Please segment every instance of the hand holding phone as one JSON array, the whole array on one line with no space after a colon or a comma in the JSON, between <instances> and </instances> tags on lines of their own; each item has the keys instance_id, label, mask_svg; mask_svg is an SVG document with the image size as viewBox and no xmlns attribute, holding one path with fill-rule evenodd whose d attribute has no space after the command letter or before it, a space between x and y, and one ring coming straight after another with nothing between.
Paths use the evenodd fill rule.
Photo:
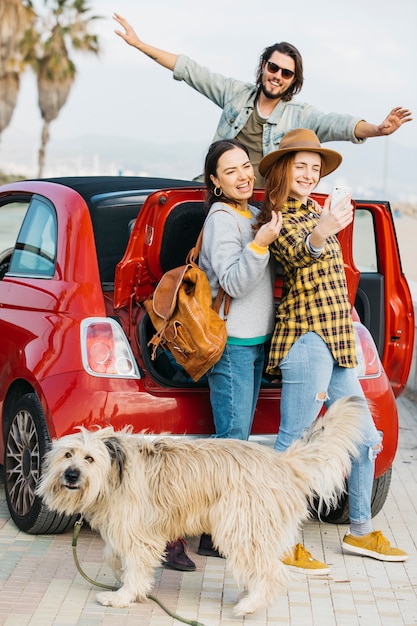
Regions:
<instances>
[{"instance_id":1,"label":"hand holding phone","mask_svg":"<svg viewBox=\"0 0 417 626\"><path fill-rule=\"evenodd\" d=\"M351 188L346 186L334 186L332 192L332 199L331 201L330 210L334 209L335 206L340 203L343 198L351 195ZM350 201L347 201L344 208L348 208L350 204Z\"/></svg>"}]
</instances>

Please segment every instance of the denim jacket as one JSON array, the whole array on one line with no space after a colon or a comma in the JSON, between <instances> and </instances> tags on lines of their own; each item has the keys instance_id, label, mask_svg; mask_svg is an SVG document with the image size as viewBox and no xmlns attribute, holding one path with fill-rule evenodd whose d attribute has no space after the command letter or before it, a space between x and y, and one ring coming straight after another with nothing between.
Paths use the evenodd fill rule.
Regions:
<instances>
[{"instance_id":1,"label":"denim jacket","mask_svg":"<svg viewBox=\"0 0 417 626\"><path fill-rule=\"evenodd\" d=\"M257 93L256 85L247 83L212 72L184 55L179 55L174 69L173 76L175 80L182 80L223 109L213 141L235 137L245 125L253 110ZM264 125L263 136L263 155L278 149L281 138L289 131L296 128L306 128L314 131L321 142L336 141L350 141L354 143L361 143L366 140L356 138L354 134L355 125L363 118L354 117L346 114L330 113L323 113L307 103L302 103L292 98L288 103L280 100Z\"/></svg>"}]
</instances>

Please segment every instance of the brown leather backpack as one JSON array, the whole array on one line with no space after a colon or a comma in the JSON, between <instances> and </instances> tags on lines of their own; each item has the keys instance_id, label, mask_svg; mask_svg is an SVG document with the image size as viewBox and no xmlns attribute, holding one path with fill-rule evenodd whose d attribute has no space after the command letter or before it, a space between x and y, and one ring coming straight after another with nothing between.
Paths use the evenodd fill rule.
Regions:
<instances>
[{"instance_id":1,"label":"brown leather backpack","mask_svg":"<svg viewBox=\"0 0 417 626\"><path fill-rule=\"evenodd\" d=\"M194 381L198 381L221 357L227 338L226 321L218 315L223 298L225 298L224 312L226 319L230 303L230 297L220 288L213 308L210 284L204 271L195 262L201 249L202 229L195 246L187 256L186 264L168 271L162 277L153 293L145 300L144 304L156 331L148 344L153 346L152 359L155 359L158 346L171 352L176 362L184 368Z\"/></svg>"}]
</instances>

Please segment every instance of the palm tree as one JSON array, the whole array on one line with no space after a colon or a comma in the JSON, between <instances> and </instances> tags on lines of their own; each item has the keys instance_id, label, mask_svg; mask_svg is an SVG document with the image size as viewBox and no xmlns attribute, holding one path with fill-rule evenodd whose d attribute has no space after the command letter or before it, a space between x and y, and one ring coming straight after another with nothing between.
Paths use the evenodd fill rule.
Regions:
<instances>
[{"instance_id":1,"label":"palm tree","mask_svg":"<svg viewBox=\"0 0 417 626\"><path fill-rule=\"evenodd\" d=\"M20 76L25 66L26 56L26 43L30 40L34 25L35 15L30 0L1 0L0 5L0 134L10 123L16 104L20 82Z\"/></svg>"},{"instance_id":2,"label":"palm tree","mask_svg":"<svg viewBox=\"0 0 417 626\"><path fill-rule=\"evenodd\" d=\"M41 52L33 62L37 77L39 107L43 121L42 133L38 159L38 177L42 176L44 167L46 146L49 139L49 128L50 122L57 118L61 109L66 102L76 75L76 68L69 56L68 45L74 50L98 54L99 50L98 37L88 32L91 21L98 18L95 16L88 16L90 9L85 0L50 0L53 26L47 32L47 36L43 37L41 30ZM46 5L49 0L45 0Z\"/></svg>"}]
</instances>

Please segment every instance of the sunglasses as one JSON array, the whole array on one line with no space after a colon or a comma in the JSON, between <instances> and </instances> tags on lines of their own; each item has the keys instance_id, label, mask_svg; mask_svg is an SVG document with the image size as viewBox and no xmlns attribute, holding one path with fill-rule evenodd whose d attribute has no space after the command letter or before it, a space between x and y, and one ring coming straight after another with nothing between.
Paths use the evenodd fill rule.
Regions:
<instances>
[{"instance_id":1,"label":"sunglasses","mask_svg":"<svg viewBox=\"0 0 417 626\"><path fill-rule=\"evenodd\" d=\"M295 74L295 72L289 69L283 68L282 68L276 64L270 61L267 61L266 64L268 71L275 74L281 70L282 76L283 78L288 79L292 78Z\"/></svg>"}]
</instances>

